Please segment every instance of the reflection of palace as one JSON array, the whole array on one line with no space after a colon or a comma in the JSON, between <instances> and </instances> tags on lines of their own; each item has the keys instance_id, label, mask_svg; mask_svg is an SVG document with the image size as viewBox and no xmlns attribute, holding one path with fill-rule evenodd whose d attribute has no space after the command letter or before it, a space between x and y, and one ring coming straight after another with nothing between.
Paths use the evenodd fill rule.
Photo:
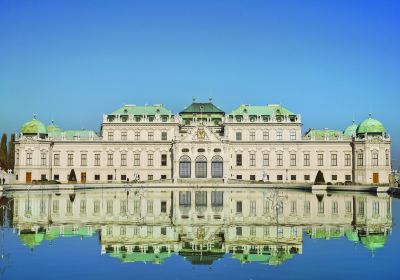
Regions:
<instances>
[{"instance_id":1,"label":"reflection of palace","mask_svg":"<svg viewBox=\"0 0 400 280\"><path fill-rule=\"evenodd\" d=\"M323 174L325 182L335 184L352 183L388 183L391 171L390 164L391 140L382 124L370 116L358 125L354 123L342 131L336 130L313 130L303 133L301 116L290 111L279 105L270 105L258 106L242 105L227 114L210 102L204 103L195 102L176 115L162 105L145 106L127 105L103 117L100 134L85 130L64 130L53 124L46 126L35 118L23 125L16 141L15 170L18 183L30 183L34 180L54 180L65 183L69 181L84 183L94 183L163 180L170 180L186 183L194 180L220 182L231 180L259 181L285 183L309 183L314 182L319 171Z\"/></svg>"},{"instance_id":2,"label":"reflection of palace","mask_svg":"<svg viewBox=\"0 0 400 280\"><path fill-rule=\"evenodd\" d=\"M188 189L154 189L144 191L140 189L90 191L69 193L59 192L14 192L12 223L24 244L32 248L43 241L68 236L91 236L99 229L101 244L101 252L117 258L124 262L147 261L159 264L174 253L183 256L195 264L210 264L227 253L244 263L249 262L260 262L275 265L302 253L302 235L305 231L310 237L327 239L345 236L352 241L359 242L369 249L373 250L384 246L392 224L390 197L380 197L364 194L348 194L314 195L310 193L295 191L278 192L267 190L219 190L202 188L198 190Z\"/></svg>"}]
</instances>

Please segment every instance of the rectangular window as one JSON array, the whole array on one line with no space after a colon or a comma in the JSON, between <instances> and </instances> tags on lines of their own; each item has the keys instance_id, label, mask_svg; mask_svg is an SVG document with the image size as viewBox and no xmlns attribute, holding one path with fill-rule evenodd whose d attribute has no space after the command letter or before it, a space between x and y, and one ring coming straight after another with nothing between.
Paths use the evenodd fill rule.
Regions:
<instances>
[{"instance_id":1,"label":"rectangular window","mask_svg":"<svg viewBox=\"0 0 400 280\"><path fill-rule=\"evenodd\" d=\"M94 179L95 181L99 181L100 180L100 176L101 175L98 174L94 175Z\"/></svg>"},{"instance_id":2,"label":"rectangular window","mask_svg":"<svg viewBox=\"0 0 400 280\"><path fill-rule=\"evenodd\" d=\"M108 132L108 141L113 141L114 139L114 133L112 132Z\"/></svg>"},{"instance_id":3,"label":"rectangular window","mask_svg":"<svg viewBox=\"0 0 400 280\"><path fill-rule=\"evenodd\" d=\"M322 154L318 154L317 157L318 162L318 166L324 166L324 155Z\"/></svg>"},{"instance_id":4,"label":"rectangular window","mask_svg":"<svg viewBox=\"0 0 400 280\"><path fill-rule=\"evenodd\" d=\"M140 137L141 139L140 135L140 131L135 131L135 141L140 141Z\"/></svg>"},{"instance_id":5,"label":"rectangular window","mask_svg":"<svg viewBox=\"0 0 400 280\"><path fill-rule=\"evenodd\" d=\"M310 181L310 175L304 175L304 180L306 181Z\"/></svg>"},{"instance_id":6,"label":"rectangular window","mask_svg":"<svg viewBox=\"0 0 400 280\"><path fill-rule=\"evenodd\" d=\"M154 139L154 132L150 131L152 132L148 132L148 141L153 141Z\"/></svg>"},{"instance_id":7,"label":"rectangular window","mask_svg":"<svg viewBox=\"0 0 400 280\"><path fill-rule=\"evenodd\" d=\"M167 213L167 202L165 201L161 201L161 213Z\"/></svg>"},{"instance_id":8,"label":"rectangular window","mask_svg":"<svg viewBox=\"0 0 400 280\"><path fill-rule=\"evenodd\" d=\"M251 131L250 134L250 141L255 141L255 131Z\"/></svg>"},{"instance_id":9,"label":"rectangular window","mask_svg":"<svg viewBox=\"0 0 400 280\"><path fill-rule=\"evenodd\" d=\"M71 203L70 199L68 199L66 205L66 213L67 215L71 215L72 213L72 201Z\"/></svg>"},{"instance_id":10,"label":"rectangular window","mask_svg":"<svg viewBox=\"0 0 400 280\"><path fill-rule=\"evenodd\" d=\"M107 177L108 182L109 181L113 181L113 175L112 174L108 174Z\"/></svg>"},{"instance_id":11,"label":"rectangular window","mask_svg":"<svg viewBox=\"0 0 400 280\"><path fill-rule=\"evenodd\" d=\"M149 166L153 166L153 159L154 155L152 154L148 154L147 157L147 165Z\"/></svg>"},{"instance_id":12,"label":"rectangular window","mask_svg":"<svg viewBox=\"0 0 400 280\"><path fill-rule=\"evenodd\" d=\"M95 158L94 163L95 166L100 166L100 154L95 154Z\"/></svg>"},{"instance_id":13,"label":"rectangular window","mask_svg":"<svg viewBox=\"0 0 400 280\"><path fill-rule=\"evenodd\" d=\"M155 177L151 174L150 174L146 177L148 177L148 181L152 181L154 178Z\"/></svg>"},{"instance_id":14,"label":"rectangular window","mask_svg":"<svg viewBox=\"0 0 400 280\"><path fill-rule=\"evenodd\" d=\"M318 201L318 214L324 214L324 202L322 201Z\"/></svg>"},{"instance_id":15,"label":"rectangular window","mask_svg":"<svg viewBox=\"0 0 400 280\"><path fill-rule=\"evenodd\" d=\"M357 165L359 166L363 166L364 164L364 156L363 152L359 152L357 155Z\"/></svg>"},{"instance_id":16,"label":"rectangular window","mask_svg":"<svg viewBox=\"0 0 400 280\"><path fill-rule=\"evenodd\" d=\"M375 201L377 202L373 202L372 205L373 206L372 209L372 216L374 217L379 216L380 211L379 202Z\"/></svg>"},{"instance_id":17,"label":"rectangular window","mask_svg":"<svg viewBox=\"0 0 400 280\"><path fill-rule=\"evenodd\" d=\"M297 213L297 201L293 200L291 201L290 202L290 215L296 215Z\"/></svg>"},{"instance_id":18,"label":"rectangular window","mask_svg":"<svg viewBox=\"0 0 400 280\"><path fill-rule=\"evenodd\" d=\"M347 181L351 181L352 180L352 176L350 175L345 175L345 180Z\"/></svg>"},{"instance_id":19,"label":"rectangular window","mask_svg":"<svg viewBox=\"0 0 400 280\"><path fill-rule=\"evenodd\" d=\"M310 155L311 154L308 153L304 154L304 166L310 166Z\"/></svg>"},{"instance_id":20,"label":"rectangular window","mask_svg":"<svg viewBox=\"0 0 400 280\"><path fill-rule=\"evenodd\" d=\"M166 154L162 154L161 157L161 166L167 166L167 155Z\"/></svg>"},{"instance_id":21,"label":"rectangular window","mask_svg":"<svg viewBox=\"0 0 400 280\"><path fill-rule=\"evenodd\" d=\"M255 200L251 200L250 203L250 216L256 216L256 202Z\"/></svg>"},{"instance_id":22,"label":"rectangular window","mask_svg":"<svg viewBox=\"0 0 400 280\"><path fill-rule=\"evenodd\" d=\"M47 164L47 154L45 153L41 153L41 166L46 166Z\"/></svg>"},{"instance_id":23,"label":"rectangular window","mask_svg":"<svg viewBox=\"0 0 400 280\"><path fill-rule=\"evenodd\" d=\"M68 166L73 166L74 156L73 154L68 154L67 157L67 162Z\"/></svg>"},{"instance_id":24,"label":"rectangular window","mask_svg":"<svg viewBox=\"0 0 400 280\"><path fill-rule=\"evenodd\" d=\"M332 215L338 215L338 202L336 201L332 201Z\"/></svg>"},{"instance_id":25,"label":"rectangular window","mask_svg":"<svg viewBox=\"0 0 400 280\"><path fill-rule=\"evenodd\" d=\"M211 203L212 207L222 207L223 205L223 191L212 191L211 196Z\"/></svg>"},{"instance_id":26,"label":"rectangular window","mask_svg":"<svg viewBox=\"0 0 400 280\"><path fill-rule=\"evenodd\" d=\"M136 199L134 200L133 209L133 213L137 215L138 214L141 212L140 205L140 200Z\"/></svg>"},{"instance_id":27,"label":"rectangular window","mask_svg":"<svg viewBox=\"0 0 400 280\"><path fill-rule=\"evenodd\" d=\"M190 206L191 204L191 192L189 191L180 191L179 194L179 205L182 206Z\"/></svg>"},{"instance_id":28,"label":"rectangular window","mask_svg":"<svg viewBox=\"0 0 400 280\"><path fill-rule=\"evenodd\" d=\"M126 181L127 180L127 176L124 174L122 174L121 177L121 181Z\"/></svg>"},{"instance_id":29,"label":"rectangular window","mask_svg":"<svg viewBox=\"0 0 400 280\"><path fill-rule=\"evenodd\" d=\"M263 166L269 166L269 154L263 154Z\"/></svg>"},{"instance_id":30,"label":"rectangular window","mask_svg":"<svg viewBox=\"0 0 400 280\"><path fill-rule=\"evenodd\" d=\"M82 215L86 215L86 200L81 200L80 203L80 214Z\"/></svg>"},{"instance_id":31,"label":"rectangular window","mask_svg":"<svg viewBox=\"0 0 400 280\"><path fill-rule=\"evenodd\" d=\"M123 199L124 200L120 200L120 214L125 215L127 212L127 200Z\"/></svg>"},{"instance_id":32,"label":"rectangular window","mask_svg":"<svg viewBox=\"0 0 400 280\"><path fill-rule=\"evenodd\" d=\"M346 215L348 215L352 213L352 201L346 201L345 204L345 211Z\"/></svg>"},{"instance_id":33,"label":"rectangular window","mask_svg":"<svg viewBox=\"0 0 400 280\"><path fill-rule=\"evenodd\" d=\"M306 200L304 202L304 215L310 215L310 209L311 211L310 207L311 203L310 205L310 201Z\"/></svg>"},{"instance_id":34,"label":"rectangular window","mask_svg":"<svg viewBox=\"0 0 400 280\"><path fill-rule=\"evenodd\" d=\"M152 215L153 213L153 202L152 200L148 200L147 203L147 212L145 213Z\"/></svg>"},{"instance_id":35,"label":"rectangular window","mask_svg":"<svg viewBox=\"0 0 400 280\"><path fill-rule=\"evenodd\" d=\"M113 214L113 201L111 200L107 200L106 205L106 214L111 215Z\"/></svg>"},{"instance_id":36,"label":"rectangular window","mask_svg":"<svg viewBox=\"0 0 400 280\"><path fill-rule=\"evenodd\" d=\"M107 156L107 166L112 166L114 165L113 160L113 154L111 153L110 152Z\"/></svg>"},{"instance_id":37,"label":"rectangular window","mask_svg":"<svg viewBox=\"0 0 400 280\"><path fill-rule=\"evenodd\" d=\"M242 166L242 154L237 154L236 157L236 166Z\"/></svg>"},{"instance_id":38,"label":"rectangular window","mask_svg":"<svg viewBox=\"0 0 400 280\"><path fill-rule=\"evenodd\" d=\"M127 155L128 154L125 153L121 154L121 166L127 166Z\"/></svg>"},{"instance_id":39,"label":"rectangular window","mask_svg":"<svg viewBox=\"0 0 400 280\"><path fill-rule=\"evenodd\" d=\"M134 166L140 166L140 154L134 154Z\"/></svg>"},{"instance_id":40,"label":"rectangular window","mask_svg":"<svg viewBox=\"0 0 400 280\"><path fill-rule=\"evenodd\" d=\"M337 181L337 175L332 175L332 181Z\"/></svg>"},{"instance_id":41,"label":"rectangular window","mask_svg":"<svg viewBox=\"0 0 400 280\"><path fill-rule=\"evenodd\" d=\"M282 181L283 179L283 175L277 175L277 181Z\"/></svg>"},{"instance_id":42,"label":"rectangular window","mask_svg":"<svg viewBox=\"0 0 400 280\"><path fill-rule=\"evenodd\" d=\"M337 166L337 154L331 154L331 166Z\"/></svg>"},{"instance_id":43,"label":"rectangular window","mask_svg":"<svg viewBox=\"0 0 400 280\"><path fill-rule=\"evenodd\" d=\"M256 166L256 155L254 154L250 154L250 166Z\"/></svg>"},{"instance_id":44,"label":"rectangular window","mask_svg":"<svg viewBox=\"0 0 400 280\"><path fill-rule=\"evenodd\" d=\"M372 155L372 166L379 166L379 154L377 152L373 152Z\"/></svg>"},{"instance_id":45,"label":"rectangular window","mask_svg":"<svg viewBox=\"0 0 400 280\"><path fill-rule=\"evenodd\" d=\"M295 141L296 139L296 131L291 131L290 134L290 140Z\"/></svg>"},{"instance_id":46,"label":"rectangular window","mask_svg":"<svg viewBox=\"0 0 400 280\"><path fill-rule=\"evenodd\" d=\"M87 166L87 154L81 154L81 166Z\"/></svg>"},{"instance_id":47,"label":"rectangular window","mask_svg":"<svg viewBox=\"0 0 400 280\"><path fill-rule=\"evenodd\" d=\"M283 132L281 131L277 131L277 135L275 136L277 136L277 140L279 141L283 140Z\"/></svg>"},{"instance_id":48,"label":"rectangular window","mask_svg":"<svg viewBox=\"0 0 400 280\"><path fill-rule=\"evenodd\" d=\"M29 151L26 155L26 165L30 166L31 164L32 166L32 153L30 152Z\"/></svg>"},{"instance_id":49,"label":"rectangular window","mask_svg":"<svg viewBox=\"0 0 400 280\"><path fill-rule=\"evenodd\" d=\"M54 174L54 180L57 181L59 180L59 174Z\"/></svg>"},{"instance_id":50,"label":"rectangular window","mask_svg":"<svg viewBox=\"0 0 400 280\"><path fill-rule=\"evenodd\" d=\"M195 194L195 206L207 206L207 192L205 191L196 191Z\"/></svg>"},{"instance_id":51,"label":"rectangular window","mask_svg":"<svg viewBox=\"0 0 400 280\"><path fill-rule=\"evenodd\" d=\"M53 200L53 203L52 208L53 214L58 214L59 212L59 200Z\"/></svg>"},{"instance_id":52,"label":"rectangular window","mask_svg":"<svg viewBox=\"0 0 400 280\"><path fill-rule=\"evenodd\" d=\"M297 176L295 175L291 175L290 179L291 177L291 181L296 181L297 180Z\"/></svg>"},{"instance_id":53,"label":"rectangular window","mask_svg":"<svg viewBox=\"0 0 400 280\"><path fill-rule=\"evenodd\" d=\"M242 201L237 201L236 204L236 213L240 213L241 215L242 211Z\"/></svg>"},{"instance_id":54,"label":"rectangular window","mask_svg":"<svg viewBox=\"0 0 400 280\"><path fill-rule=\"evenodd\" d=\"M296 166L297 162L296 164L296 154L290 154L290 166Z\"/></svg>"},{"instance_id":55,"label":"rectangular window","mask_svg":"<svg viewBox=\"0 0 400 280\"><path fill-rule=\"evenodd\" d=\"M364 216L364 212L365 208L364 210L365 204L364 206L364 201L359 201L358 204L358 215L362 217Z\"/></svg>"},{"instance_id":56,"label":"rectangular window","mask_svg":"<svg viewBox=\"0 0 400 280\"><path fill-rule=\"evenodd\" d=\"M263 141L269 141L269 132L267 131L263 131Z\"/></svg>"},{"instance_id":57,"label":"rectangular window","mask_svg":"<svg viewBox=\"0 0 400 280\"><path fill-rule=\"evenodd\" d=\"M56 153L58 154L54 154L54 164L53 162L54 166L60 166L60 154Z\"/></svg>"},{"instance_id":58,"label":"rectangular window","mask_svg":"<svg viewBox=\"0 0 400 280\"><path fill-rule=\"evenodd\" d=\"M279 153L278 155L277 153L277 166L281 167L282 165L283 167L283 154Z\"/></svg>"},{"instance_id":59,"label":"rectangular window","mask_svg":"<svg viewBox=\"0 0 400 280\"><path fill-rule=\"evenodd\" d=\"M163 141L167 141L167 132L161 132L161 140Z\"/></svg>"},{"instance_id":60,"label":"rectangular window","mask_svg":"<svg viewBox=\"0 0 400 280\"><path fill-rule=\"evenodd\" d=\"M127 139L127 132L121 132L121 139L122 141L126 141Z\"/></svg>"},{"instance_id":61,"label":"rectangular window","mask_svg":"<svg viewBox=\"0 0 400 280\"><path fill-rule=\"evenodd\" d=\"M390 155L389 151L386 151L386 157L385 158L386 162L386 166L390 166Z\"/></svg>"},{"instance_id":62,"label":"rectangular window","mask_svg":"<svg viewBox=\"0 0 400 280\"><path fill-rule=\"evenodd\" d=\"M236 235L238 236L242 236L242 227L236 227Z\"/></svg>"},{"instance_id":63,"label":"rectangular window","mask_svg":"<svg viewBox=\"0 0 400 280\"><path fill-rule=\"evenodd\" d=\"M351 166L351 154L345 154L345 166Z\"/></svg>"},{"instance_id":64,"label":"rectangular window","mask_svg":"<svg viewBox=\"0 0 400 280\"><path fill-rule=\"evenodd\" d=\"M236 139L237 141L241 141L242 139L242 132L236 132Z\"/></svg>"}]
</instances>

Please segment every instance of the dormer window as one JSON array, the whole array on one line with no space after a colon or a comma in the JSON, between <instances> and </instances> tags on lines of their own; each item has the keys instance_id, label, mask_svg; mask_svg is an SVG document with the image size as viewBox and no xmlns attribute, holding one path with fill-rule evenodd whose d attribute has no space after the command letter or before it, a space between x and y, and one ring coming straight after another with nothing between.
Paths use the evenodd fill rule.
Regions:
<instances>
[{"instance_id":1,"label":"dormer window","mask_svg":"<svg viewBox=\"0 0 400 280\"><path fill-rule=\"evenodd\" d=\"M128 110L126 109L124 109L124 113L127 114L128 112Z\"/></svg>"}]
</instances>

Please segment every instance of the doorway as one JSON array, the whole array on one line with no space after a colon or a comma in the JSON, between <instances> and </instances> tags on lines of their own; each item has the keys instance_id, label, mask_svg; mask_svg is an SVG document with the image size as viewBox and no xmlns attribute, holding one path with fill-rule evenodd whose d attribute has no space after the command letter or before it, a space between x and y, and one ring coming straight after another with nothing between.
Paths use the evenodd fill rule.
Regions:
<instances>
[{"instance_id":1,"label":"doorway","mask_svg":"<svg viewBox=\"0 0 400 280\"><path fill-rule=\"evenodd\" d=\"M373 183L375 184L379 184L379 173L373 173Z\"/></svg>"},{"instance_id":2,"label":"doorway","mask_svg":"<svg viewBox=\"0 0 400 280\"><path fill-rule=\"evenodd\" d=\"M32 181L32 173L30 172L26 172L26 183L31 183Z\"/></svg>"}]
</instances>

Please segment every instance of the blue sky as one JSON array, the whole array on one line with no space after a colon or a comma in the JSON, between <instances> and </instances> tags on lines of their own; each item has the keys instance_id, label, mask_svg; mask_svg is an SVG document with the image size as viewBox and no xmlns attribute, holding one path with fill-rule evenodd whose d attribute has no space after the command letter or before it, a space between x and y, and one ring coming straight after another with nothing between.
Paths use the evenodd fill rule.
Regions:
<instances>
[{"instance_id":1,"label":"blue sky","mask_svg":"<svg viewBox=\"0 0 400 280\"><path fill-rule=\"evenodd\" d=\"M76 1L72 0L30 1L0 0L0 93L2 105L0 112L0 131L10 133L15 131L35 113L47 124L52 118L65 129L78 128L99 129L102 114L112 111L125 103L142 104L162 103L177 113L190 103L193 96L204 101L211 97L217 105L227 112L241 104L256 104L279 103L303 115L304 131L311 127L344 129L354 118L358 121L365 119L370 112L385 124L393 139L393 159L400 159L400 132L397 125L399 104L400 78L400 1L353 1L349 0L327 1L222 1L100 1Z\"/></svg>"}]
</instances>

